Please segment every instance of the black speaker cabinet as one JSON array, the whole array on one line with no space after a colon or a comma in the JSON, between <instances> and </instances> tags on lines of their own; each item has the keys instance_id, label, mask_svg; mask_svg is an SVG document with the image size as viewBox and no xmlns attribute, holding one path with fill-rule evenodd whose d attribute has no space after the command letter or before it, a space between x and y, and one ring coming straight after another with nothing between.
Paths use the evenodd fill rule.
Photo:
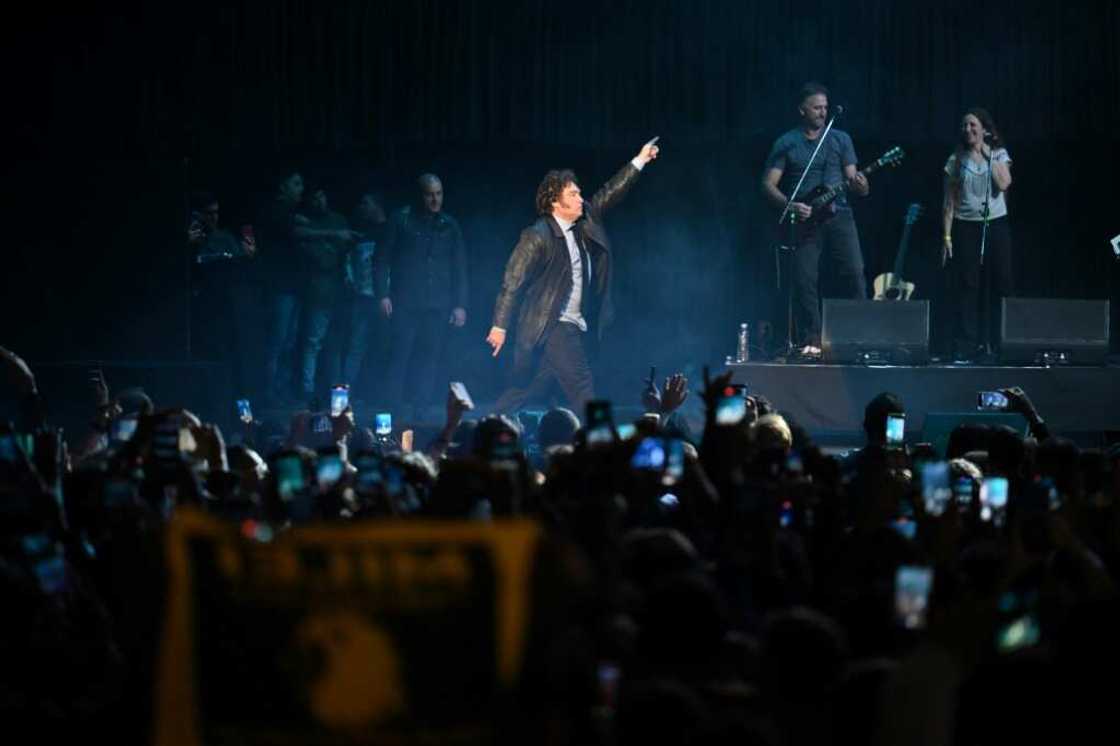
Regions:
<instances>
[{"instance_id":1,"label":"black speaker cabinet","mask_svg":"<svg viewBox=\"0 0 1120 746\"><path fill-rule=\"evenodd\" d=\"M1002 303L1002 315L1000 341L1000 361L1006 364L1041 365L1104 365L1108 354L1110 327L1110 305L1108 300L1037 299L1033 298L1003 298Z\"/></svg>"},{"instance_id":2,"label":"black speaker cabinet","mask_svg":"<svg viewBox=\"0 0 1120 746\"><path fill-rule=\"evenodd\" d=\"M823 303L822 324L822 357L825 362L840 363L910 365L927 364L929 356L930 314L929 301L889 301L825 299Z\"/></svg>"}]
</instances>

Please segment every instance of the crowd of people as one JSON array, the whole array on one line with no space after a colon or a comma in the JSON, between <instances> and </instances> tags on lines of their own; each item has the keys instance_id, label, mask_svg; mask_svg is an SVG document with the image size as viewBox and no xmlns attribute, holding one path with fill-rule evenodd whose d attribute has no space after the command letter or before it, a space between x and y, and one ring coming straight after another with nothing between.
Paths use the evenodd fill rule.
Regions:
<instances>
[{"instance_id":1,"label":"crowd of people","mask_svg":"<svg viewBox=\"0 0 1120 746\"><path fill-rule=\"evenodd\" d=\"M718 374L696 387L679 374L634 392L646 412L633 423L617 420L606 402L589 402L586 418L557 407L537 419L490 415L473 420L468 399L449 393L444 428L432 442L409 444L355 426L350 413L299 411L284 428L251 421L228 437L184 408L94 379L89 438L67 445L52 422L34 373L15 353L0 349L7 423L0 434L3 618L0 706L9 727L32 726L39 740L99 731L126 742L147 740L151 728L152 676L167 584L161 542L166 524L186 509L271 527L278 541L305 525L397 525L414 520L492 521L513 515L535 521L545 533L550 570L533 573L534 615L509 721L497 730L512 742L604 744L1050 743L1109 732L1112 692L1106 680L1120 658L1116 585L1120 564L1120 450L1084 450L1051 433L1023 390L1003 391L1030 430L962 425L953 432L946 451L889 442L887 423L905 404L887 392L867 403L864 447L839 457L824 452L774 403ZM692 422L681 416L682 403L700 398L704 418Z\"/></svg>"},{"instance_id":2,"label":"crowd of people","mask_svg":"<svg viewBox=\"0 0 1120 746\"><path fill-rule=\"evenodd\" d=\"M306 187L302 174L293 169L282 174L273 198L237 236L219 224L220 202L212 192L194 193L187 235L195 257L197 355L211 357L230 365L236 396L256 398L269 408L306 406L333 385L360 381L375 323L383 318L391 351L376 403L407 417L416 409L438 402L434 387L448 329L465 325L468 294L467 256L458 222L443 210L443 182L431 173L418 177L414 201L391 212L379 192L362 192L349 218L332 209L326 186L316 184ZM266 328L263 349L254 343L258 328Z\"/></svg>"}]
</instances>

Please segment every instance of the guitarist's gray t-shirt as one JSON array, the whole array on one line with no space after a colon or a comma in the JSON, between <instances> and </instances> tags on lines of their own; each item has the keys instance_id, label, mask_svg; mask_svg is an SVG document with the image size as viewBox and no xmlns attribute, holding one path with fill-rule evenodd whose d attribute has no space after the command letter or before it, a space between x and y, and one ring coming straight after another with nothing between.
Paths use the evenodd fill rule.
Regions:
<instances>
[{"instance_id":1,"label":"guitarist's gray t-shirt","mask_svg":"<svg viewBox=\"0 0 1120 746\"><path fill-rule=\"evenodd\" d=\"M844 182L844 167L858 163L851 137L843 130L832 129L798 194L803 196L819 185L831 186ZM765 172L776 168L784 171L778 186L779 190L788 197L808 163L817 142L806 138L803 131L799 128L788 131L776 140L766 161ZM833 203L838 208L848 208L846 193L841 193Z\"/></svg>"}]
</instances>

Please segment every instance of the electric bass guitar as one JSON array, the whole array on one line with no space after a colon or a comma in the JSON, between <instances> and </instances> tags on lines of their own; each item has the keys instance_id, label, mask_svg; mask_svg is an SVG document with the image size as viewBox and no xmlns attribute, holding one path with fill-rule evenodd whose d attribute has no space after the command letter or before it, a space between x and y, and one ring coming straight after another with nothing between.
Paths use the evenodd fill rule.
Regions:
<instances>
[{"instance_id":1,"label":"electric bass guitar","mask_svg":"<svg viewBox=\"0 0 1120 746\"><path fill-rule=\"evenodd\" d=\"M789 248L793 248L800 244L801 240L818 226L832 218L836 214L835 200L850 189L848 179L831 186L819 185L804 195L798 197L797 201L812 207L812 212L809 218L802 220L791 209L782 222L788 224L789 229L784 237ZM896 145L859 172L866 177L883 167L895 167L906 157L904 151Z\"/></svg>"},{"instance_id":2,"label":"electric bass guitar","mask_svg":"<svg viewBox=\"0 0 1120 746\"><path fill-rule=\"evenodd\" d=\"M904 280L901 273L903 269L912 227L925 210L920 204L914 203L909 205L906 213L903 232L895 262L893 272L884 273L877 276L873 281L874 295L874 300L901 300L905 301L910 299L916 287L914 283Z\"/></svg>"}]
</instances>

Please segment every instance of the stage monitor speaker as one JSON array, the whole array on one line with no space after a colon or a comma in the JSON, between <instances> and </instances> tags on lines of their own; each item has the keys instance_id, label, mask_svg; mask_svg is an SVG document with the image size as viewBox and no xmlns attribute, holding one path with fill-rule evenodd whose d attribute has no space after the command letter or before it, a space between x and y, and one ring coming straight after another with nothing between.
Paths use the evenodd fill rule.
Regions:
<instances>
[{"instance_id":1,"label":"stage monitor speaker","mask_svg":"<svg viewBox=\"0 0 1120 746\"><path fill-rule=\"evenodd\" d=\"M1108 300L1043 299L1029 298L1003 298L1000 343L1001 362L1008 364L1033 365L1104 365L1108 354L1110 327L1110 304Z\"/></svg>"},{"instance_id":2,"label":"stage monitor speaker","mask_svg":"<svg viewBox=\"0 0 1120 746\"><path fill-rule=\"evenodd\" d=\"M929 356L930 314L929 301L889 301L825 299L823 303L822 324L822 357L825 362L842 363L908 365L927 364Z\"/></svg>"}]
</instances>

